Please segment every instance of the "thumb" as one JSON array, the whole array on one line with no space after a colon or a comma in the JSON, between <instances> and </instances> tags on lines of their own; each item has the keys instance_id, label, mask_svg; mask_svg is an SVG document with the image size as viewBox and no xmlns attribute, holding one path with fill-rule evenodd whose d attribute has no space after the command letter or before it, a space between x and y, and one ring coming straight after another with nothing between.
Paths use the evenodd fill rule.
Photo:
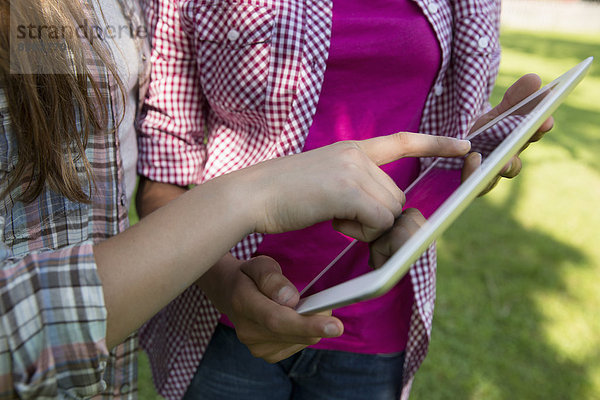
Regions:
<instances>
[{"instance_id":1,"label":"thumb","mask_svg":"<svg viewBox=\"0 0 600 400\"><path fill-rule=\"evenodd\" d=\"M355 142L358 147L374 162L378 165L383 165L404 157L454 157L466 155L470 148L470 142L466 140L461 140L454 138L416 133L404 132L397 133L373 138Z\"/></svg>"},{"instance_id":2,"label":"thumb","mask_svg":"<svg viewBox=\"0 0 600 400\"><path fill-rule=\"evenodd\" d=\"M508 88L504 95L502 101L494 108L498 115L506 111L524 99L538 90L541 86L541 78L536 74L530 73L532 74L527 74L518 79L515 83Z\"/></svg>"},{"instance_id":3,"label":"thumb","mask_svg":"<svg viewBox=\"0 0 600 400\"><path fill-rule=\"evenodd\" d=\"M510 86L505 93L500 103L476 121L470 131L473 132L517 104L528 96L532 94L541 87L541 79L538 75L531 73L523 76ZM519 110L518 114L523 114L527 112L527 109ZM537 106L537 103L532 104Z\"/></svg>"},{"instance_id":4,"label":"thumb","mask_svg":"<svg viewBox=\"0 0 600 400\"><path fill-rule=\"evenodd\" d=\"M278 263L272 258L265 256L258 256L241 265L241 271L253 280L259 291L269 298L281 305L291 307L295 307L299 300L299 294L295 286L284 276Z\"/></svg>"}]
</instances>

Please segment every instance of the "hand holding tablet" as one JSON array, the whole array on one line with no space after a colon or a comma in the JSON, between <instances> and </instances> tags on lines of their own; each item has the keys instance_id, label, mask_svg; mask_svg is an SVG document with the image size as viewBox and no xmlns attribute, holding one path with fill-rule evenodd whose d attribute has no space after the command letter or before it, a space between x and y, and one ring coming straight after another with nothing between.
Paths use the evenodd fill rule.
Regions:
<instances>
[{"instance_id":1,"label":"hand holding tablet","mask_svg":"<svg viewBox=\"0 0 600 400\"><path fill-rule=\"evenodd\" d=\"M527 74L520 78L508 88L499 104L477 120L471 130L471 132L476 132L483 126L505 112L513 106L529 96L539 90L541 86L541 78L535 74ZM522 165L519 156L521 152L530 144L528 143L513 157L483 191L480 196L489 192L499 181L501 177L512 179L519 174ZM477 153L471 153L465 158L462 173L462 181L464 181L474 170L478 168L482 160L481 155ZM541 139L546 133L552 129L554 122L553 117L549 117L546 121L543 122L538 130L532 137L529 142L535 142Z\"/></svg>"},{"instance_id":2,"label":"hand holding tablet","mask_svg":"<svg viewBox=\"0 0 600 400\"><path fill-rule=\"evenodd\" d=\"M594 59L590 57L541 89L504 111L500 107L499 115L472 132L469 137L475 150L480 146L484 148L489 140L499 128L507 129L511 132L453 192L449 194L441 204L432 205L433 211L427 222L416 231L394 254L381 268L311 295L300 300L296 309L300 313L311 313L339 307L359 301L379 296L391 289L408 271L411 265L423 252L495 178L503 169L508 162L524 148L564 99L583 78ZM432 175L438 172L439 160L435 160L428 169L421 174L405 192L408 206L414 198L427 195L427 190L436 190L427 185Z\"/></svg>"}]
</instances>

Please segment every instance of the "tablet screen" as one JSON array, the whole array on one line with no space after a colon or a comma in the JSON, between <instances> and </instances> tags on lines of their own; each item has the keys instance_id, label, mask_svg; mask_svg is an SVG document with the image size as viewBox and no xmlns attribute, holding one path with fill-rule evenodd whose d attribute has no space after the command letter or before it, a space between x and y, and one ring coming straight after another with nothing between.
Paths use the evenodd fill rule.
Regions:
<instances>
[{"instance_id":1,"label":"tablet screen","mask_svg":"<svg viewBox=\"0 0 600 400\"><path fill-rule=\"evenodd\" d=\"M413 183L405 190L407 200L405 208L417 208L428 219L438 208L459 186L461 178L459 173L449 173L448 169L457 168L457 161L439 158L434 160L428 168L417 177ZM524 122L530 114L551 91L556 87L557 83L553 82L531 95L525 103L510 110L467 135L472 145L472 150L482 154L482 163L486 161L485 155L492 151L503 140L506 135Z\"/></svg>"},{"instance_id":2,"label":"tablet screen","mask_svg":"<svg viewBox=\"0 0 600 400\"><path fill-rule=\"evenodd\" d=\"M514 154L527 143L537 129L584 76L592 62L592 58L588 58L557 79L481 127L475 127L467 137L472 142L472 150L485 154L481 165L461 184L461 172L462 160L452 159L437 159L426 162L429 166L404 190L407 198L405 206L417 208L428 220L414 235L406 241L380 269L357 276L349 276L349 271L340 270L336 262L344 257L352 256L352 250L356 241L349 238L347 248L340 249L340 254L312 281L300 292L303 296L297 307L299 313L308 313L334 308L381 295L395 285L408 271L411 265L427 248L458 216L468 205L493 179ZM356 246L367 246L361 243Z\"/></svg>"},{"instance_id":3,"label":"tablet screen","mask_svg":"<svg viewBox=\"0 0 600 400\"><path fill-rule=\"evenodd\" d=\"M460 185L461 181L460 168L462 164L462 159L446 159L438 158L431 161L429 167L422 172L407 188L403 188L406 196L405 208L417 208L428 219ZM542 101L555 85L549 85L535 93L523 104L499 116L468 135L471 141L473 151L479 151L485 154L490 151L515 127L522 123L532 110ZM366 244L348 238L348 247L337 256L315 279L302 289L301 295L311 295L352 278L356 276L356 271L344 271L344 266L348 264L344 258L351 259L356 256L355 251L365 251ZM485 162L484 156L481 162Z\"/></svg>"}]
</instances>

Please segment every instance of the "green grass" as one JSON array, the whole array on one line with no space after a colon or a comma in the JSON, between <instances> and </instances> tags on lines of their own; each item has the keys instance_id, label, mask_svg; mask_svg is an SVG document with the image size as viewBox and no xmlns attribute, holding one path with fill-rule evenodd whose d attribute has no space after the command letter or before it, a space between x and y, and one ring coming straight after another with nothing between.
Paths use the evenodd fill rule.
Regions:
<instances>
[{"instance_id":1,"label":"green grass","mask_svg":"<svg viewBox=\"0 0 600 400\"><path fill-rule=\"evenodd\" d=\"M471 399L500 400L525 399L600 399L600 213L597 209L600 205L600 38L526 32L503 31L501 37L503 48L503 59L493 104L512 82L524 73L536 72L547 82L589 55L596 56L595 64L587 77L554 115L556 120L555 128L539 143L531 147L523 156L524 167L520 176L511 181L504 181L491 193L475 202L439 241L438 296L430 353L416 377L411 399ZM152 388L146 357L142 357L140 364L140 399L159 399Z\"/></svg>"},{"instance_id":2,"label":"green grass","mask_svg":"<svg viewBox=\"0 0 600 400\"><path fill-rule=\"evenodd\" d=\"M596 57L595 65L580 86L555 113L556 127L539 143L523 154L524 167L520 176L511 181L504 181L491 193L475 202L439 241L438 296L430 353L416 377L412 399L600 399L600 211L600 38L526 32L502 31L503 59L493 104L511 83L525 72L537 72L546 83L576 63L591 55Z\"/></svg>"},{"instance_id":3,"label":"green grass","mask_svg":"<svg viewBox=\"0 0 600 400\"><path fill-rule=\"evenodd\" d=\"M142 351L140 351L139 358L139 366L138 371L139 375L138 388L139 389L138 398L141 400L160 400L164 398L157 394L152 383L151 374L148 361L146 354Z\"/></svg>"}]
</instances>

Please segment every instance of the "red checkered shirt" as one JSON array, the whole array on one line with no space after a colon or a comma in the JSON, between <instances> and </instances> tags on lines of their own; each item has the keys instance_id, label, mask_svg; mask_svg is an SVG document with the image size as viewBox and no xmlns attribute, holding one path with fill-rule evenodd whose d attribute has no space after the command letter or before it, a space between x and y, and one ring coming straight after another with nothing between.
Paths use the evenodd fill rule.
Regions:
<instances>
[{"instance_id":1,"label":"red checkered shirt","mask_svg":"<svg viewBox=\"0 0 600 400\"><path fill-rule=\"evenodd\" d=\"M152 77L140 127L138 172L149 179L183 186L200 183L217 176L268 159L301 152L315 112L326 65L331 31L332 1L229 0L144 0L152 41ZM484 112L498 69L500 49L498 40L500 0L415 0L434 29L442 52L441 66L427 99L420 127L420 132L463 138L477 116ZM197 287L192 286L140 330L140 342L149 354L155 383L160 393L169 399L181 398L192 379L218 320L219 313ZM407 397L415 373L426 355L430 336L435 295L436 255L434 245L410 269L415 299L406 352L403 396ZM250 258L262 239L256 233L243 240L231 251L239 258ZM422 164L425 168L430 160L423 160Z\"/></svg>"}]
</instances>

